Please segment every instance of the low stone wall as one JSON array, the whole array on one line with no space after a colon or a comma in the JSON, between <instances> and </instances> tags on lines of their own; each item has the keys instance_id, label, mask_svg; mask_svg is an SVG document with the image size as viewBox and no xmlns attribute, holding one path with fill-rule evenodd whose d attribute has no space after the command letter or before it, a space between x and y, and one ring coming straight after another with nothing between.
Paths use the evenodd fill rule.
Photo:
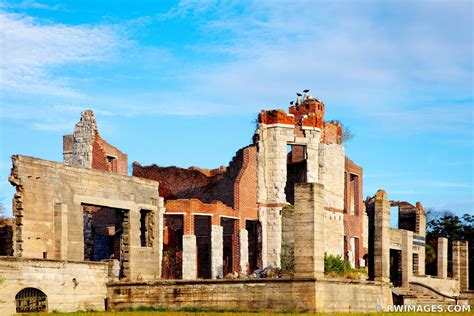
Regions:
<instances>
[{"instance_id":1,"label":"low stone wall","mask_svg":"<svg viewBox=\"0 0 474 316\"><path fill-rule=\"evenodd\" d=\"M410 282L416 282L430 287L446 295L451 296L458 296L460 293L460 285L458 280L452 279L443 279L438 277L432 276L410 276Z\"/></svg>"},{"instance_id":2,"label":"low stone wall","mask_svg":"<svg viewBox=\"0 0 474 316\"><path fill-rule=\"evenodd\" d=\"M119 282L107 284L110 309L115 310L144 306L165 307L172 309L191 307L215 310L272 311L292 311L305 312L324 311L328 312L343 311L363 312L374 311L377 304L384 306L392 303L391 289L389 285L376 282L340 280L316 280L312 278L306 279L267 279L223 280L196 280L188 281L184 280L124 283Z\"/></svg>"},{"instance_id":3,"label":"low stone wall","mask_svg":"<svg viewBox=\"0 0 474 316\"><path fill-rule=\"evenodd\" d=\"M78 262L36 259L28 259L13 257L0 257L0 276L3 280L0 284L0 315L9 315L16 312L15 295L24 288L32 287L40 290L47 295L48 311L71 311L91 309L100 310L105 310L106 287L108 268L108 264L104 262Z\"/></svg>"}]
</instances>

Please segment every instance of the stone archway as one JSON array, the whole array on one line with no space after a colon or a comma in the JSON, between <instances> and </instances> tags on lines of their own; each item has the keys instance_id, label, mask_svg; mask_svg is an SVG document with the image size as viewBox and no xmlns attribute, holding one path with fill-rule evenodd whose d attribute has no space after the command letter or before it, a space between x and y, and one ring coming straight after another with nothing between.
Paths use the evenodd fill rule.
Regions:
<instances>
[{"instance_id":1,"label":"stone archway","mask_svg":"<svg viewBox=\"0 0 474 316\"><path fill-rule=\"evenodd\" d=\"M47 312L48 309L47 304L47 295L39 289L29 287L23 289L17 293L15 297L16 305L16 312L19 313L44 312Z\"/></svg>"}]
</instances>

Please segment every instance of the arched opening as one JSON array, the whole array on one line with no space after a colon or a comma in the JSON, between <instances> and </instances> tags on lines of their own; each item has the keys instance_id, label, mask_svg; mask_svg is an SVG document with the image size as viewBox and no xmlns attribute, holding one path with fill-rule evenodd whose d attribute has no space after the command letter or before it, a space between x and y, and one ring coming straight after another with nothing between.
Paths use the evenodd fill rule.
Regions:
<instances>
[{"instance_id":1,"label":"arched opening","mask_svg":"<svg viewBox=\"0 0 474 316\"><path fill-rule=\"evenodd\" d=\"M16 312L19 313L44 312L47 312L47 297L45 293L38 289L34 288L24 288L16 294L15 298L16 302Z\"/></svg>"}]
</instances>

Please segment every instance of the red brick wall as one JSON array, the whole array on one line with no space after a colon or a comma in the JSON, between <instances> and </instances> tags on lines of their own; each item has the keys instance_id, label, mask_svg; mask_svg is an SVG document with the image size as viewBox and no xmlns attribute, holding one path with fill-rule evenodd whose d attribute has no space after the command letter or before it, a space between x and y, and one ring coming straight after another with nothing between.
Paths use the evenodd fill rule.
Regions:
<instances>
[{"instance_id":1,"label":"red brick wall","mask_svg":"<svg viewBox=\"0 0 474 316\"><path fill-rule=\"evenodd\" d=\"M171 166L173 167L160 167L156 165L148 166L142 166L138 163L134 162L133 165L133 176L159 181L159 195L166 200L175 199L190 199L194 198L206 203L212 202L213 198L213 188L219 180L221 180L224 176L223 171L220 172L211 176L208 176L195 167L191 169L187 169Z\"/></svg>"},{"instance_id":2,"label":"red brick wall","mask_svg":"<svg viewBox=\"0 0 474 316\"><path fill-rule=\"evenodd\" d=\"M245 219L258 220L257 191L257 150L256 146L249 146L243 150L243 164L237 177L234 186L234 197L235 203L234 207L239 211L240 217L240 229L244 229L246 224Z\"/></svg>"},{"instance_id":3,"label":"red brick wall","mask_svg":"<svg viewBox=\"0 0 474 316\"><path fill-rule=\"evenodd\" d=\"M363 202L362 181L363 169L348 158L346 156L345 161L345 182L344 205L344 232L345 236L358 238L359 247L359 259L363 259L363 256L368 252L368 248L363 248L363 215L365 212L365 206ZM352 192L349 190L350 182L350 177L351 173L357 175L357 181L354 194L356 196L354 208L354 214L349 214L349 194Z\"/></svg>"},{"instance_id":4,"label":"red brick wall","mask_svg":"<svg viewBox=\"0 0 474 316\"><path fill-rule=\"evenodd\" d=\"M321 143L330 144L341 144L342 142L342 129L340 125L333 123L328 122L324 122L322 130Z\"/></svg>"},{"instance_id":5,"label":"red brick wall","mask_svg":"<svg viewBox=\"0 0 474 316\"><path fill-rule=\"evenodd\" d=\"M92 154L92 168L94 169L113 172L125 175L129 174L128 173L128 156L119 150L115 147L109 144L104 140L97 134L93 143ZM116 158L112 162L112 164L108 162L107 156L112 156Z\"/></svg>"},{"instance_id":6,"label":"red brick wall","mask_svg":"<svg viewBox=\"0 0 474 316\"><path fill-rule=\"evenodd\" d=\"M212 225L220 225L220 215L225 216L238 218L239 216L238 211L235 210L227 206L220 201L216 201L210 204L204 203L196 199L191 199L187 200L170 200L165 203L166 213L185 213L184 220L184 234L194 234L193 219L193 213L209 214L212 215Z\"/></svg>"}]
</instances>

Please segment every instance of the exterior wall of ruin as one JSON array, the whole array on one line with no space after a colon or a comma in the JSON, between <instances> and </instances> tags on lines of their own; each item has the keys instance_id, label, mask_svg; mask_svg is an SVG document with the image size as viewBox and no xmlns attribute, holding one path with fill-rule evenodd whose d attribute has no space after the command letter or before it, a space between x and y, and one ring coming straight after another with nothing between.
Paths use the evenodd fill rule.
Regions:
<instances>
[{"instance_id":1,"label":"exterior wall of ruin","mask_svg":"<svg viewBox=\"0 0 474 316\"><path fill-rule=\"evenodd\" d=\"M160 275L160 269L162 243L163 225L162 220L163 206L158 195L158 182L85 168L23 156L13 156L13 170L9 180L17 189L14 199L13 210L16 221L16 233L15 256L29 258L50 258L66 260L84 260L83 214L82 203L122 209L126 210L125 214L123 239L128 251L124 252L124 267L125 277L132 279L139 277L149 280ZM154 219L153 232L154 239L151 247L142 247L140 237L140 213L141 209L151 211Z\"/></svg>"},{"instance_id":2,"label":"exterior wall of ruin","mask_svg":"<svg viewBox=\"0 0 474 316\"><path fill-rule=\"evenodd\" d=\"M329 255L341 256L341 258L344 258L344 225L343 214L340 212L330 211L326 210L324 216L324 222L325 242L324 246L325 252Z\"/></svg>"},{"instance_id":3,"label":"exterior wall of ruin","mask_svg":"<svg viewBox=\"0 0 474 316\"><path fill-rule=\"evenodd\" d=\"M148 283L114 283L108 285L108 294L111 310L117 310L127 308L137 308L141 306L165 307L170 310L187 307L214 310L269 311L286 311L291 310L297 312L363 312L372 311L376 305L386 306L393 303L390 285L376 282L337 280L293 279L251 279L243 280L235 279L233 280L223 280L187 281L183 280L163 281Z\"/></svg>"},{"instance_id":4,"label":"exterior wall of ruin","mask_svg":"<svg viewBox=\"0 0 474 316\"><path fill-rule=\"evenodd\" d=\"M92 165L92 161L93 157L92 152L93 143L97 132L97 124L93 112L90 110L86 110L81 113L81 118L74 128L74 132L72 136L68 135L63 138L63 154L64 162L68 164L81 166L90 168Z\"/></svg>"},{"instance_id":5,"label":"exterior wall of ruin","mask_svg":"<svg viewBox=\"0 0 474 316\"><path fill-rule=\"evenodd\" d=\"M13 256L14 250L13 246L14 236L14 227L15 223L14 219L10 218L8 219L4 218L0 218L0 256Z\"/></svg>"},{"instance_id":6,"label":"exterior wall of ruin","mask_svg":"<svg viewBox=\"0 0 474 316\"><path fill-rule=\"evenodd\" d=\"M127 175L128 173L128 159L127 155L108 143L100 137L94 115L91 110L86 110L81 113L81 120L75 125L73 134L63 136L63 161L68 164L80 166ZM108 161L108 157L115 159Z\"/></svg>"},{"instance_id":7,"label":"exterior wall of ruin","mask_svg":"<svg viewBox=\"0 0 474 316\"><path fill-rule=\"evenodd\" d=\"M325 189L324 204L325 208L332 210L343 211L344 207L344 182L345 160L345 153L342 145L334 144L327 144L321 143L319 151L319 182L323 184Z\"/></svg>"},{"instance_id":8,"label":"exterior wall of ruin","mask_svg":"<svg viewBox=\"0 0 474 316\"><path fill-rule=\"evenodd\" d=\"M108 276L108 262L79 262L8 257L1 257L0 262L0 276L5 280L0 285L0 310L3 316L16 313L15 295L21 290L28 287L39 289L47 295L48 311L65 311L63 312L82 310L104 310L107 292L105 283L110 280Z\"/></svg>"},{"instance_id":9,"label":"exterior wall of ruin","mask_svg":"<svg viewBox=\"0 0 474 316\"><path fill-rule=\"evenodd\" d=\"M294 141L293 130L295 125L284 125L278 124L268 125L260 124L257 133L258 137L257 144L258 148L257 161L257 177L258 181L257 198L259 205L259 218L262 225L262 258L263 266L271 265L274 266L280 266L280 262L282 235L281 208L287 204L285 191L287 176L287 143Z\"/></svg>"},{"instance_id":10,"label":"exterior wall of ruin","mask_svg":"<svg viewBox=\"0 0 474 316\"><path fill-rule=\"evenodd\" d=\"M119 150L115 147L109 144L104 140L97 134L95 137L92 148L92 168L98 170L108 171L126 175L128 174L128 156ZM107 161L109 156L114 158L112 162Z\"/></svg>"}]
</instances>

